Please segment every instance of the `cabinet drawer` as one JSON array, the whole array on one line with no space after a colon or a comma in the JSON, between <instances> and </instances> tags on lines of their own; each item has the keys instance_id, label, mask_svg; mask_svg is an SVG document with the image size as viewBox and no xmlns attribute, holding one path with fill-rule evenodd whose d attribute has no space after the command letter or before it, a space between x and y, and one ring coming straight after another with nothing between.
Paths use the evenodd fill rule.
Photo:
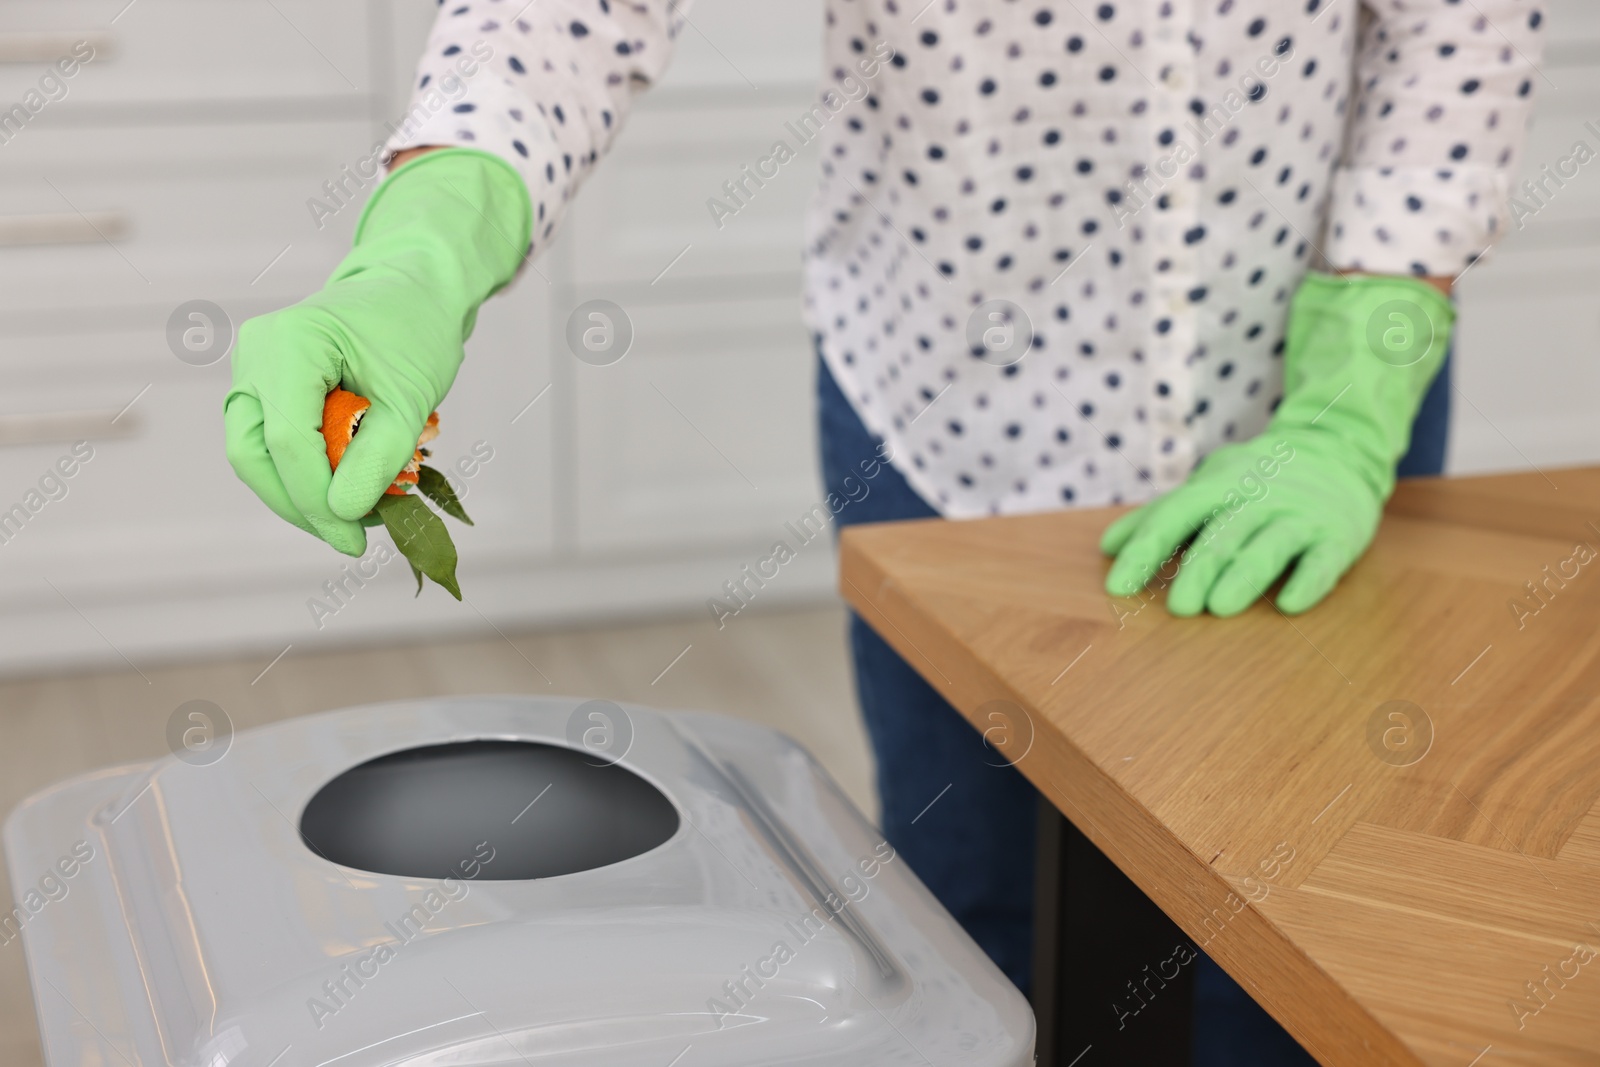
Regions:
<instances>
[{"instance_id":1,"label":"cabinet drawer","mask_svg":"<svg viewBox=\"0 0 1600 1067\"><path fill-rule=\"evenodd\" d=\"M8 446L0 435L0 599L23 590L37 596L43 576L93 590L98 599L172 593L171 586L210 585L238 589L288 574L332 575L342 559L271 514L234 475L223 450L222 402L232 378L228 360L205 367L189 367L151 344L147 362L7 390L0 402L0 428L59 421L61 433L33 433L31 442ZM548 363L534 337L544 317L544 292L523 285L485 304L462 371L441 410L442 429L429 463L453 473L476 527L451 526L464 559L534 558L548 551L551 540L551 396L511 421L549 381ZM89 438L95 455L74 474L62 499L47 501L16 530L4 526L4 514L35 490L79 435ZM317 592L314 582L285 593L296 603ZM101 432L85 434L77 424L99 417ZM463 475L456 460L471 458L471 475ZM133 401L114 427L109 419Z\"/></svg>"},{"instance_id":2,"label":"cabinet drawer","mask_svg":"<svg viewBox=\"0 0 1600 1067\"><path fill-rule=\"evenodd\" d=\"M808 106L808 93L795 92L792 103L777 106L685 110L657 108L635 114L607 160L582 191L572 209L565 241L570 248L576 283L651 282L664 272L671 281L798 270L803 240L802 219L817 182L816 140L804 147L784 126ZM722 183L742 177L742 165L756 166L780 137L799 152L759 189L749 183L752 194L734 216L715 221L706 204L711 197L730 203Z\"/></svg>"},{"instance_id":3,"label":"cabinet drawer","mask_svg":"<svg viewBox=\"0 0 1600 1067\"><path fill-rule=\"evenodd\" d=\"M122 113L155 107L202 108L239 101L292 100L363 96L372 90L370 32L365 0L134 0L8 0L0 6L0 101L8 108L34 87L50 65L79 39L92 44L95 56L66 84L66 96L48 102L29 125L54 125L76 110L75 122L110 108Z\"/></svg>"},{"instance_id":4,"label":"cabinet drawer","mask_svg":"<svg viewBox=\"0 0 1600 1067\"><path fill-rule=\"evenodd\" d=\"M818 499L813 418L813 359L809 340L799 320L797 299L715 303L629 306L636 335L627 357L607 367L575 363L577 537L580 550L591 551L772 542L785 520L793 519Z\"/></svg>"},{"instance_id":5,"label":"cabinet drawer","mask_svg":"<svg viewBox=\"0 0 1600 1067\"><path fill-rule=\"evenodd\" d=\"M327 197L322 185L367 156L376 139L364 122L318 124L27 131L27 142L5 146L6 166L0 173L0 333L74 331L79 313L107 316L117 309L162 323L177 304L200 297L225 305L229 297L283 303L319 285L348 249L356 218L375 181L318 228L307 201Z\"/></svg>"}]
</instances>

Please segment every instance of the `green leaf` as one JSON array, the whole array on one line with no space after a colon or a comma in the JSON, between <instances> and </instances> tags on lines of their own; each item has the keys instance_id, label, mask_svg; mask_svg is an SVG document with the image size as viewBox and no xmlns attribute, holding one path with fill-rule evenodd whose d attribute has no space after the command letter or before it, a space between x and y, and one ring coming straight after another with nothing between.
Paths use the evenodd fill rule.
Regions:
<instances>
[{"instance_id":1,"label":"green leaf","mask_svg":"<svg viewBox=\"0 0 1600 1067\"><path fill-rule=\"evenodd\" d=\"M383 520L375 509L360 519L359 521L362 526L368 528L381 525Z\"/></svg>"},{"instance_id":2,"label":"green leaf","mask_svg":"<svg viewBox=\"0 0 1600 1067\"><path fill-rule=\"evenodd\" d=\"M412 572L417 582L417 591L415 595L419 597L423 587L423 572L413 563L407 560Z\"/></svg>"},{"instance_id":3,"label":"green leaf","mask_svg":"<svg viewBox=\"0 0 1600 1067\"><path fill-rule=\"evenodd\" d=\"M453 489L445 476L436 470L425 465L419 465L418 489L438 506L441 510L468 525L475 525L466 513Z\"/></svg>"},{"instance_id":4,"label":"green leaf","mask_svg":"<svg viewBox=\"0 0 1600 1067\"><path fill-rule=\"evenodd\" d=\"M379 500L376 507L397 547L413 567L447 589L458 600L462 599L456 578L457 552L443 521L419 498L410 494L386 495Z\"/></svg>"}]
</instances>

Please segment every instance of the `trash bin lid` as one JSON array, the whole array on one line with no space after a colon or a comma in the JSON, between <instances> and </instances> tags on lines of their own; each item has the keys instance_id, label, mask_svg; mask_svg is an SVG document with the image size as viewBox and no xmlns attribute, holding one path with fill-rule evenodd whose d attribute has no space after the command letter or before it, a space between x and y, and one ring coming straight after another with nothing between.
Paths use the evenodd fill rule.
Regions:
<instances>
[{"instance_id":1,"label":"trash bin lid","mask_svg":"<svg viewBox=\"0 0 1600 1067\"><path fill-rule=\"evenodd\" d=\"M309 716L238 734L223 757L202 765L174 757L87 774L34 795L8 817L4 839L18 909L0 920L0 941L22 935L48 1062L225 1067L677 1064L686 1067L921 1064L1020 1067L1031 1062L1035 1027L1028 1005L812 759L782 734L741 720L555 697L495 696L395 702Z\"/></svg>"}]
</instances>

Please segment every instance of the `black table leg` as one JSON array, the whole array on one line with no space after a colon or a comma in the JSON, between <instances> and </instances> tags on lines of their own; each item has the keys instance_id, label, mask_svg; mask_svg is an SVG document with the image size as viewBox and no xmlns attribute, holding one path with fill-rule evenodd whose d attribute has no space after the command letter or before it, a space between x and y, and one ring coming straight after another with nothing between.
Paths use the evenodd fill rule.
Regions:
<instances>
[{"instance_id":1,"label":"black table leg","mask_svg":"<svg viewBox=\"0 0 1600 1067\"><path fill-rule=\"evenodd\" d=\"M1041 799L1038 835L1033 1000L1039 1031L1037 1058L1038 1067L1096 1067L1125 1064L1143 1067L1185 1067L1190 1061L1194 961L1198 953L1191 940L1105 856L1046 800Z\"/></svg>"}]
</instances>

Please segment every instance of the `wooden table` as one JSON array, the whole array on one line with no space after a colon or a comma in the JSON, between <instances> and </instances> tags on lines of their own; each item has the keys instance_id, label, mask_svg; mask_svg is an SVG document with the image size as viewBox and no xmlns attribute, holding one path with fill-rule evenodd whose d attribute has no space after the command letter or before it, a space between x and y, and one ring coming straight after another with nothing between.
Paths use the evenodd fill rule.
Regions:
<instances>
[{"instance_id":1,"label":"wooden table","mask_svg":"<svg viewBox=\"0 0 1600 1067\"><path fill-rule=\"evenodd\" d=\"M1075 511L967 522L923 521L852 528L843 533L841 589L854 608L1006 753L1070 821L1325 1065L1600 1064L1600 561L1600 468L1404 483L1396 493L1374 546L1321 607L1293 619L1262 602L1235 619L1169 617L1156 590L1142 598L1108 599L1097 540L1112 511Z\"/></svg>"}]
</instances>

